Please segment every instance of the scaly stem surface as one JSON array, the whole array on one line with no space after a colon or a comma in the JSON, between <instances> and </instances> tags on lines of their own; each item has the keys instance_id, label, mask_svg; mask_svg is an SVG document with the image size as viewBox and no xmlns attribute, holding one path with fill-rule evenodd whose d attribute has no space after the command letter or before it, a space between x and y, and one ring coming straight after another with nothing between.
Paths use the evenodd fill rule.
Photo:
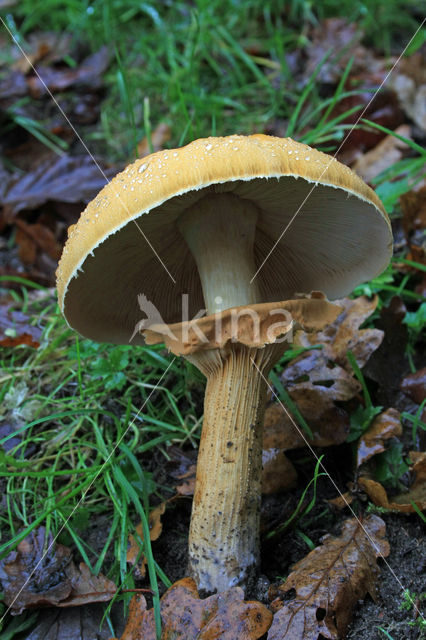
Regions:
<instances>
[{"instance_id":1,"label":"scaly stem surface","mask_svg":"<svg viewBox=\"0 0 426 640\"><path fill-rule=\"evenodd\" d=\"M199 587L209 592L226 590L235 585L247 586L253 579L259 563L259 528L261 489L262 451L262 428L265 405L266 385L258 369L266 376L271 366L285 350L285 344L266 345L262 350L234 343L226 354L217 349L201 352L188 357L207 377L202 435L198 454L196 484L192 512L189 539L189 568Z\"/></svg>"},{"instance_id":2,"label":"scaly stem surface","mask_svg":"<svg viewBox=\"0 0 426 640\"><path fill-rule=\"evenodd\" d=\"M203 349L188 357L207 377L203 425L198 458L196 483L189 537L189 568L199 587L209 592L225 590L237 584L246 586L253 577L259 562L259 522L261 490L262 444L262 426L265 404L265 382L254 365L253 360L264 375L284 350L284 344L268 344L261 348L250 347L237 343L230 343L224 348ZM202 198L181 216L178 225L197 263L208 315L238 306L254 304L261 301L256 279L251 282L256 270L253 251L256 226L259 212L253 203L228 193L215 193Z\"/></svg>"}]
</instances>

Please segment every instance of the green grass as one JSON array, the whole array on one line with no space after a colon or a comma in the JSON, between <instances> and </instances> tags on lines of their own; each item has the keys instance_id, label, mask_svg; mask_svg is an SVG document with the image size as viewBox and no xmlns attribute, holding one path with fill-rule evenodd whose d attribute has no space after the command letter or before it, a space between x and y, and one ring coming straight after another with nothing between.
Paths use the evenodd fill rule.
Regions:
<instances>
[{"instance_id":1,"label":"green grass","mask_svg":"<svg viewBox=\"0 0 426 640\"><path fill-rule=\"evenodd\" d=\"M42 524L63 543L72 545L94 573L105 573L123 589L132 589L136 583L126 562L127 538L141 519L146 533L150 505L170 495L170 488L157 485L153 476L155 460L166 459L169 444L198 446L204 384L195 368L169 356L161 347L112 346L78 338L66 325L59 312L53 292L23 280L15 279L20 286L13 294L16 307L44 329L39 350L22 347L0 351L0 419L11 421L21 442L8 452L0 451L1 482L6 506L0 512L0 554L3 558L32 530ZM415 3L399 0L331 1L316 4L308 1L206 0L132 3L128 0L47 0L43 2L24 0L0 14L25 50L32 30L39 28L68 31L77 39L85 38L92 52L107 42L112 60L106 76L106 93L98 128L83 136L90 149L100 150L107 159L125 161L133 159L137 143L146 136L151 147L151 133L161 121L171 128L170 146L180 145L200 136L259 132L272 123L279 123L287 134L327 151L335 151L350 127L342 122L350 112L334 117L334 106L350 94L344 86L354 61L349 62L331 96L322 96L315 80L322 66L337 54L329 52L304 86L298 86L288 65L288 53L309 43L303 25L314 24L323 17L346 15L365 28L367 41L378 37L377 45L388 51L397 34L404 45L416 29L416 21L408 11ZM413 306L408 322L412 350L418 339L418 296L413 290L414 275L402 276L392 263L385 273L354 291L355 295L378 293L382 307L397 293ZM412 156L378 177L377 184L391 214L399 216L398 197L418 181L425 150L412 148ZM41 124L18 114L18 102L9 109L9 127L19 125L60 154L65 149L62 141L45 130ZM150 586L153 592L158 631L158 588L169 586L169 580L151 553L149 536L145 535ZM110 526L100 548L94 549L86 535L101 517L107 517ZM301 503L284 528L306 515L315 503ZM422 424L419 415L412 417L413 437ZM307 487L315 490L319 469ZM279 374L290 354L275 369ZM119 596L128 602L130 594ZM362 126L378 126L366 121ZM8 435L0 443L7 445Z\"/></svg>"},{"instance_id":2,"label":"green grass","mask_svg":"<svg viewBox=\"0 0 426 640\"><path fill-rule=\"evenodd\" d=\"M89 145L116 159L129 160L134 157L136 143L163 121L171 126L171 145L181 145L193 139L212 134L250 133L263 129L267 123L278 121L287 127L287 134L325 149L333 149L343 138L344 128L338 121L327 121L336 98L325 99L318 94L314 73L306 87L299 87L288 64L288 53L310 43L300 24L315 25L321 18L341 16L357 21L377 46L388 48L387 41L398 35L398 48L411 37L418 24L412 12L416 4L411 0L374 0L313 3L307 0L282 1L278 0L212 0L148 2L133 3L128 0L63 1L51 0L35 4L30 0L21 0L20 4L4 13L7 24L25 50L30 31L42 24L43 28L69 32L77 40L83 32L93 51L107 42L112 58L109 70L106 75L107 97L103 106L101 126L86 139ZM342 83L337 92L339 99L345 96ZM329 58L338 60L339 53L330 51ZM35 123L25 123L36 131ZM58 142L54 139L49 142L57 147Z\"/></svg>"},{"instance_id":3,"label":"green grass","mask_svg":"<svg viewBox=\"0 0 426 640\"><path fill-rule=\"evenodd\" d=\"M37 295L26 292L15 296L15 307L34 319L33 323L44 327L40 348L36 350L27 348L3 349L0 355L2 417L12 423L15 432L0 441L3 446L12 437L20 436L21 442L8 452L0 449L0 461L6 506L0 514L0 557L4 557L31 531L41 525L54 535L59 534L59 542L75 545L79 555L95 574L103 571L124 589L135 588L132 572L126 563L127 541L139 520L144 524L145 540L149 541L147 517L153 496L163 499L171 495L170 489L155 485L149 460L154 450L167 456L165 447L173 442L197 444L199 419L190 390L200 384L182 360L167 357L162 348L102 346L79 338L65 325L51 291L37 287ZM94 550L87 541L87 529L93 528L101 515L108 517L110 526L101 549ZM158 612L157 574L167 588L171 583L155 562L148 542L146 549L150 582Z\"/></svg>"},{"instance_id":4,"label":"green grass","mask_svg":"<svg viewBox=\"0 0 426 640\"><path fill-rule=\"evenodd\" d=\"M322 467L322 460L324 456L320 456L317 460L311 480L309 481L301 495L297 505L291 516L283 523L279 525L273 530L269 531L265 537L266 540L269 540L284 533L290 526L294 526L301 523L302 520L307 517L314 507L317 499L317 485L319 477L327 476L326 472L320 472L320 467ZM295 532L307 543L310 550L315 546L307 542L307 537L301 529L297 527ZM308 493L311 488L312 490L309 502L307 502Z\"/></svg>"}]
</instances>

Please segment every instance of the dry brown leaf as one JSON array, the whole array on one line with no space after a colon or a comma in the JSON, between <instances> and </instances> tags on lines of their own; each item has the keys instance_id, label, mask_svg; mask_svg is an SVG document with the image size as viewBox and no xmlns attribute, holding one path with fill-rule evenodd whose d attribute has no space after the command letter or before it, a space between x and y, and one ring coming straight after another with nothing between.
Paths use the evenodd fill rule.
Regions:
<instances>
[{"instance_id":1,"label":"dry brown leaf","mask_svg":"<svg viewBox=\"0 0 426 640\"><path fill-rule=\"evenodd\" d=\"M0 346L5 347L13 347L24 344L38 349L40 339L43 331L38 327L30 324L30 318L22 312L11 310L12 300L6 299L0 300Z\"/></svg>"},{"instance_id":2,"label":"dry brown leaf","mask_svg":"<svg viewBox=\"0 0 426 640\"><path fill-rule=\"evenodd\" d=\"M83 86L91 91L95 91L103 86L102 76L108 67L109 63L109 50L107 46L103 46L99 50L82 61L78 66L74 68L64 65L60 67L39 65L37 67L37 73L26 79L32 96L39 99L48 89L54 93L58 91L62 91L68 88L77 86Z\"/></svg>"},{"instance_id":3,"label":"dry brown leaf","mask_svg":"<svg viewBox=\"0 0 426 640\"><path fill-rule=\"evenodd\" d=\"M327 500L329 504L339 510L341 510L345 508L353 502L354 497L352 493L349 491L339 495L335 498Z\"/></svg>"},{"instance_id":4,"label":"dry brown leaf","mask_svg":"<svg viewBox=\"0 0 426 640\"><path fill-rule=\"evenodd\" d=\"M414 373L408 375L402 380L401 385L401 390L412 399L415 403L420 405L426 398L426 367L418 370Z\"/></svg>"},{"instance_id":5,"label":"dry brown leaf","mask_svg":"<svg viewBox=\"0 0 426 640\"><path fill-rule=\"evenodd\" d=\"M355 377L340 366L330 362L323 350L314 350L301 355L286 367L281 377L284 385L310 427L313 434L312 444L316 446L327 446L339 444L345 441L349 427L349 419L347 414L342 408L338 407L333 403L350 400L359 393L361 387ZM270 431L273 423L275 428L274 446L279 446L277 440L279 433L282 448L291 449L304 446L306 441L306 434L302 434L301 429L297 430L285 411L278 405L274 404L267 408L265 422L268 431Z\"/></svg>"},{"instance_id":6,"label":"dry brown leaf","mask_svg":"<svg viewBox=\"0 0 426 640\"><path fill-rule=\"evenodd\" d=\"M90 607L76 607L68 609L51 609L43 611L38 617L36 626L30 632L25 632L25 640L110 640L111 636L110 627L105 618L104 606L91 604ZM112 617L113 619L113 624L115 628L122 628L121 618L115 610Z\"/></svg>"},{"instance_id":7,"label":"dry brown leaf","mask_svg":"<svg viewBox=\"0 0 426 640\"><path fill-rule=\"evenodd\" d=\"M415 123L420 128L426 131L426 58L424 51L421 49L409 57L403 58L397 68L397 73L391 75L389 79L389 85L396 93L400 103L406 113Z\"/></svg>"},{"instance_id":8,"label":"dry brown leaf","mask_svg":"<svg viewBox=\"0 0 426 640\"><path fill-rule=\"evenodd\" d=\"M25 42L26 42L25 57L23 56L21 51L16 44L11 47L9 51L9 55L14 61L9 67L15 70L18 70L25 74L32 72L33 66L43 58L44 63L56 63L61 60L67 55L71 55L72 45L72 34L63 33L59 34L54 32L40 31L38 29L26 35Z\"/></svg>"},{"instance_id":9,"label":"dry brown leaf","mask_svg":"<svg viewBox=\"0 0 426 640\"><path fill-rule=\"evenodd\" d=\"M22 613L25 609L49 606L70 607L88 603L110 601L116 591L115 584L102 575L92 576L87 566L82 562L78 570L71 558L71 550L59 544L52 545L52 536L46 540L44 527L40 527L20 542L17 548L0 562L0 579L3 588L5 604L11 607L11 612L15 615Z\"/></svg>"},{"instance_id":10,"label":"dry brown leaf","mask_svg":"<svg viewBox=\"0 0 426 640\"><path fill-rule=\"evenodd\" d=\"M52 230L44 224L37 223L29 225L23 220L16 218L14 222L17 229L15 240L19 248L19 256L24 265L29 265L34 263L37 255L37 250L44 252L54 260L58 262L62 249L61 244L57 241Z\"/></svg>"},{"instance_id":11,"label":"dry brown leaf","mask_svg":"<svg viewBox=\"0 0 426 640\"><path fill-rule=\"evenodd\" d=\"M307 347L314 344L319 343L324 345L323 351L328 358L341 366L353 375L352 368L346 357L347 350L352 351L359 367L363 367L371 355L379 346L383 339L383 332L376 329L359 329L363 322L373 313L377 306L378 300L377 295L371 298L361 296L355 299L344 298L334 301L337 306L343 307L343 311L334 322L330 324L322 331L312 334L299 333L296 341L299 345Z\"/></svg>"},{"instance_id":12,"label":"dry brown leaf","mask_svg":"<svg viewBox=\"0 0 426 640\"><path fill-rule=\"evenodd\" d=\"M244 594L241 588L235 587L225 592L200 600L194 580L185 577L170 587L161 599L162 638L189 640L257 640L268 630L272 620L272 614L266 607L258 602L244 601ZM145 597L138 595L133 598L130 605L128 622L120 640L156 640L153 609L147 611Z\"/></svg>"},{"instance_id":13,"label":"dry brown leaf","mask_svg":"<svg viewBox=\"0 0 426 640\"><path fill-rule=\"evenodd\" d=\"M384 441L394 437L402 435L402 430L400 414L396 409L390 408L379 414L373 421L367 430L359 440L357 450L357 468L375 455L384 451L385 449Z\"/></svg>"},{"instance_id":14,"label":"dry brown leaf","mask_svg":"<svg viewBox=\"0 0 426 640\"><path fill-rule=\"evenodd\" d=\"M365 49L360 43L364 33L357 24L348 22L345 18L333 17L322 20L312 30L310 46L307 48L306 77L310 78L315 71L320 81L329 84L337 83L349 61L351 56L355 54L355 60L364 55ZM336 54L327 60L324 59L332 51Z\"/></svg>"},{"instance_id":15,"label":"dry brown leaf","mask_svg":"<svg viewBox=\"0 0 426 640\"><path fill-rule=\"evenodd\" d=\"M304 353L286 367L282 375L282 380L289 392L295 400L299 400L297 389L304 392L317 391L330 403L334 401L346 401L351 399L362 389L354 376L352 370L348 371L328 359L325 347L320 350L314 350ZM306 402L307 407L313 408L317 401L315 393L310 402Z\"/></svg>"},{"instance_id":16,"label":"dry brown leaf","mask_svg":"<svg viewBox=\"0 0 426 640\"><path fill-rule=\"evenodd\" d=\"M403 215L402 220L403 229L407 239L408 239L413 231L418 230L422 230L426 228L426 187L422 187L419 191L414 191L412 190L401 196L400 202Z\"/></svg>"},{"instance_id":17,"label":"dry brown leaf","mask_svg":"<svg viewBox=\"0 0 426 640\"><path fill-rule=\"evenodd\" d=\"M191 464L186 472L178 477L183 481L180 484L176 486L176 490L179 495L185 496L189 496L193 495L195 490L196 470L196 464Z\"/></svg>"},{"instance_id":18,"label":"dry brown leaf","mask_svg":"<svg viewBox=\"0 0 426 640\"><path fill-rule=\"evenodd\" d=\"M415 479L408 492L393 496L389 499L386 491L381 484L368 477L362 476L358 479L358 484L367 494L372 502L376 505L387 509L394 510L404 513L414 513L415 509L411 503L412 502L421 510L426 510L426 452L410 452L409 456L413 463L412 471L415 476Z\"/></svg>"},{"instance_id":19,"label":"dry brown leaf","mask_svg":"<svg viewBox=\"0 0 426 640\"><path fill-rule=\"evenodd\" d=\"M22 56L13 64L12 68L22 73L26 74L32 70L35 64L39 62L42 59L46 57L50 50L50 48L46 42L40 42L37 49L31 53Z\"/></svg>"},{"instance_id":20,"label":"dry brown leaf","mask_svg":"<svg viewBox=\"0 0 426 640\"><path fill-rule=\"evenodd\" d=\"M349 415L341 406L337 406L335 402L348 401L360 392L361 388L346 357L347 350L351 348L360 366L363 366L370 355L379 345L383 337L383 332L373 329L358 329L375 308L378 300L361 297L355 300L343 299L337 302L344 309L336 320L320 332L308 334L302 333L297 336L297 344L308 347L320 342L324 345L322 349L303 353L285 368L281 377L285 387L312 431L313 439L308 438L301 427L295 428L294 420L280 405L275 403L267 407L264 420L263 449L264 468L262 484L264 493L270 493L287 490L293 486L295 481L295 470L285 456L284 451L305 446L307 442L314 446L328 446L339 445L346 440L350 427Z\"/></svg>"},{"instance_id":21,"label":"dry brown leaf","mask_svg":"<svg viewBox=\"0 0 426 640\"><path fill-rule=\"evenodd\" d=\"M164 148L164 144L171 138L171 131L169 126L165 123L160 123L151 134L151 140L154 153L161 150ZM137 146L139 157L143 157L151 153L149 144L148 140L145 136Z\"/></svg>"},{"instance_id":22,"label":"dry brown leaf","mask_svg":"<svg viewBox=\"0 0 426 640\"><path fill-rule=\"evenodd\" d=\"M367 182L371 182L378 174L387 169L400 160L409 148L407 144L394 136L388 135L382 140L375 147L359 157L353 164L351 168L362 178ZM411 126L404 124L396 129L395 133L406 138L411 139Z\"/></svg>"},{"instance_id":23,"label":"dry brown leaf","mask_svg":"<svg viewBox=\"0 0 426 640\"><path fill-rule=\"evenodd\" d=\"M408 365L406 354L407 340L407 327L403 322L407 309L401 298L393 296L387 306L381 309L380 318L375 322L384 332L384 338L379 348L373 353L366 366L365 373L368 377L376 382L378 387L376 397L378 403L387 407L392 405L395 401L395 397L399 392L400 379L406 372Z\"/></svg>"},{"instance_id":24,"label":"dry brown leaf","mask_svg":"<svg viewBox=\"0 0 426 640\"><path fill-rule=\"evenodd\" d=\"M282 449L274 448L263 449L262 456L262 494L267 495L279 492L287 491L296 486L297 480L297 473L292 463L286 456Z\"/></svg>"},{"instance_id":25,"label":"dry brown leaf","mask_svg":"<svg viewBox=\"0 0 426 640\"><path fill-rule=\"evenodd\" d=\"M69 596L55 606L62 607L73 607L98 602L106 602L110 601L116 592L117 588L113 582L101 574L97 576L92 575L88 566L84 563L80 563L78 569L72 561L65 571L66 579L70 581L72 587Z\"/></svg>"},{"instance_id":26,"label":"dry brown leaf","mask_svg":"<svg viewBox=\"0 0 426 640\"><path fill-rule=\"evenodd\" d=\"M349 400L359 392L360 384L343 369L337 365L333 367L321 351L314 350L299 357L284 370L282 377L285 386L313 433L313 439L309 438L300 425L296 428L297 421L284 410L280 404L274 403L267 407L264 418L262 491L266 494L289 490L294 486L296 479L295 469L285 455L285 451L306 446L307 442L313 446L331 446L341 444L346 440L350 426L349 416L344 409L335 405L335 401Z\"/></svg>"},{"instance_id":27,"label":"dry brown leaf","mask_svg":"<svg viewBox=\"0 0 426 640\"><path fill-rule=\"evenodd\" d=\"M141 549L139 538L143 541L144 537L142 523L139 523L136 527L137 536L132 534L129 535L129 545L127 553L127 563L128 563L134 566L134 575L138 578L143 578L146 573L147 558L143 555L138 559ZM150 537L151 541L157 540L161 534L162 530L161 516L164 514L166 506L164 501L152 510L149 516L149 521Z\"/></svg>"},{"instance_id":28,"label":"dry brown leaf","mask_svg":"<svg viewBox=\"0 0 426 640\"><path fill-rule=\"evenodd\" d=\"M267 407L264 420L263 449L262 493L268 494L291 489L295 484L297 477L296 472L292 464L285 455L285 451L306 446L307 442L314 446L327 446L338 445L345 441L349 431L349 416L344 410L334 405L329 392L323 394L322 389L309 383L304 383L289 389L289 392L312 431L313 439L309 438L300 426L296 429L294 422L280 404L274 403ZM350 398L359 390L355 380L354 390Z\"/></svg>"},{"instance_id":29,"label":"dry brown leaf","mask_svg":"<svg viewBox=\"0 0 426 640\"><path fill-rule=\"evenodd\" d=\"M33 171L28 172L21 176L14 176L0 202L5 209L4 219L9 223L13 222L14 217L20 210L27 209L32 210L49 201L73 203L87 203L96 195L109 179L117 172L117 168L111 168L100 162L103 174L89 156L70 156L64 155L54 157L36 167Z\"/></svg>"},{"instance_id":30,"label":"dry brown leaf","mask_svg":"<svg viewBox=\"0 0 426 640\"><path fill-rule=\"evenodd\" d=\"M369 593L375 600L379 573L376 561L376 557L386 557L389 553L389 545L385 538L385 523L376 516L370 516L361 523L355 519L349 519L344 522L340 537L325 536L322 544L293 566L291 574L278 590L280 596L274 599L271 605L276 612L268 636L268 640L316 640L320 634L323 638L334 639L342 637L345 633L351 618L352 612L358 600ZM295 592L294 598L288 600L291 592Z\"/></svg>"},{"instance_id":31,"label":"dry brown leaf","mask_svg":"<svg viewBox=\"0 0 426 640\"><path fill-rule=\"evenodd\" d=\"M195 450L184 451L173 445L167 448L167 452L170 460L167 464L167 468L170 475L176 480L183 481L176 485L177 494L181 496L191 496L194 494L195 486L197 451Z\"/></svg>"}]
</instances>

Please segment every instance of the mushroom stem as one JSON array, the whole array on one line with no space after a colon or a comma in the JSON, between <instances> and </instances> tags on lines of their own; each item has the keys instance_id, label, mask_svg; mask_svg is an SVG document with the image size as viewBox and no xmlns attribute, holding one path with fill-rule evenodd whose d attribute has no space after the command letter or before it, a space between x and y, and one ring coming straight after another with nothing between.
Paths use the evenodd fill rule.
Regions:
<instances>
[{"instance_id":1,"label":"mushroom stem","mask_svg":"<svg viewBox=\"0 0 426 640\"><path fill-rule=\"evenodd\" d=\"M235 585L247 586L252 580L259 563L259 537L262 455L262 430L266 393L264 378L273 364L279 359L287 346L283 343L266 344L262 349L233 343L228 349L215 349L199 352L186 357L207 376L202 434L198 456L196 482L189 537L189 568L199 587L209 592L226 590Z\"/></svg>"},{"instance_id":2,"label":"mushroom stem","mask_svg":"<svg viewBox=\"0 0 426 640\"><path fill-rule=\"evenodd\" d=\"M260 302L260 298L257 279L250 283L256 271L253 254L254 239L258 210L251 201L242 199L229 193L218 193L213 196L210 194L201 199L180 216L178 226L188 245L197 264L202 286L207 315L233 307Z\"/></svg>"},{"instance_id":3,"label":"mushroom stem","mask_svg":"<svg viewBox=\"0 0 426 640\"><path fill-rule=\"evenodd\" d=\"M259 527L261 487L262 449L262 426L265 404L265 383L254 364L265 374L286 348L280 343L263 345L259 348L232 342L225 348L204 349L187 356L207 377L203 425L198 458L196 483L189 537L189 570L200 588L209 592L225 590L237 584L246 586L253 577L259 562ZM229 193L218 193L201 199L180 217L178 226L190 248L198 268L208 315L215 313L218 319L222 310L258 303L260 299L257 280L250 282L256 270L253 250L258 211L254 204Z\"/></svg>"}]
</instances>

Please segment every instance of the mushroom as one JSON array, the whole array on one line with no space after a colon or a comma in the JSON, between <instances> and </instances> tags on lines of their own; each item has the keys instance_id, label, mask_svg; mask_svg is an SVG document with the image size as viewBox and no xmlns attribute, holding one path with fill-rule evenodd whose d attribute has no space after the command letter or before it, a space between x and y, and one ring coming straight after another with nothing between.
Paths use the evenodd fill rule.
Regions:
<instances>
[{"instance_id":1,"label":"mushroom","mask_svg":"<svg viewBox=\"0 0 426 640\"><path fill-rule=\"evenodd\" d=\"M69 325L90 339L126 344L141 317L137 299L145 301L148 319L139 325L134 342L163 343L175 354L183 355L203 372L207 379L203 420L189 538L189 570L200 588L209 592L225 590L236 584L248 586L259 565L259 521L261 486L262 428L268 372L284 352L290 328L318 329L335 318L339 311L317 292L303 299L298 292L322 291L332 299L348 293L356 285L381 273L391 256L392 238L389 220L378 197L358 176L333 158L293 140L260 135L199 139L180 149L160 151L131 164L108 184L83 212L77 224L70 229L57 272L59 303ZM201 317L199 311L205 307L208 315Z\"/></svg>"}]
</instances>

